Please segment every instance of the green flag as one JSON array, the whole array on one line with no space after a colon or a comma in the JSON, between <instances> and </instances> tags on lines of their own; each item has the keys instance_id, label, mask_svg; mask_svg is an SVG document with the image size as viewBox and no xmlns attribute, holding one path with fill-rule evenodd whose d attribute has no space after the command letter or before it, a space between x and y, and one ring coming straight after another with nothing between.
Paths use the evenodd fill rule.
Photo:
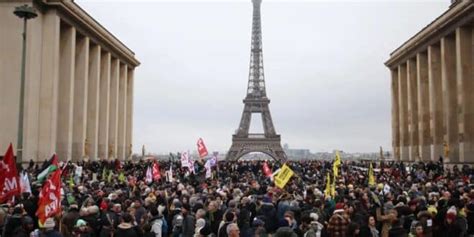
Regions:
<instances>
[{"instance_id":1,"label":"green flag","mask_svg":"<svg viewBox=\"0 0 474 237\"><path fill-rule=\"evenodd\" d=\"M49 174L53 173L54 171L58 169L58 159L56 154L49 159L49 160L43 164L44 169L39 173L37 177L37 181L40 183L42 183L48 178Z\"/></svg>"}]
</instances>

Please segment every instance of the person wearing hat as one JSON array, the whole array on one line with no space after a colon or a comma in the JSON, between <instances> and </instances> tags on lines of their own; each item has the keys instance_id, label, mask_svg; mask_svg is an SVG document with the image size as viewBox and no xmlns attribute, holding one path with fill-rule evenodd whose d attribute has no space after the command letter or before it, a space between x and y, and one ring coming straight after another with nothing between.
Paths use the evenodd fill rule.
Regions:
<instances>
[{"instance_id":1,"label":"person wearing hat","mask_svg":"<svg viewBox=\"0 0 474 237\"><path fill-rule=\"evenodd\" d=\"M87 222L86 221L82 219L78 219L75 224L73 233L75 237L91 237L96 235L94 234L93 236L93 230L89 227Z\"/></svg>"},{"instance_id":2,"label":"person wearing hat","mask_svg":"<svg viewBox=\"0 0 474 237\"><path fill-rule=\"evenodd\" d=\"M38 236L45 237L63 237L63 235L59 232L55 230L55 225L56 227L55 221L53 218L49 218L44 222L41 232L42 233Z\"/></svg>"},{"instance_id":3,"label":"person wearing hat","mask_svg":"<svg viewBox=\"0 0 474 237\"><path fill-rule=\"evenodd\" d=\"M444 226L441 230L441 237L455 237L462 236L462 229L456 221L457 217L457 211L454 209L449 209L446 214L445 219Z\"/></svg>"},{"instance_id":4,"label":"person wearing hat","mask_svg":"<svg viewBox=\"0 0 474 237\"><path fill-rule=\"evenodd\" d=\"M329 234L330 237L333 237L346 236L347 232L347 228L350 221L351 220L348 220L344 214L344 203L338 203L335 205L335 209L333 213L333 214L329 220L327 230Z\"/></svg>"}]
</instances>

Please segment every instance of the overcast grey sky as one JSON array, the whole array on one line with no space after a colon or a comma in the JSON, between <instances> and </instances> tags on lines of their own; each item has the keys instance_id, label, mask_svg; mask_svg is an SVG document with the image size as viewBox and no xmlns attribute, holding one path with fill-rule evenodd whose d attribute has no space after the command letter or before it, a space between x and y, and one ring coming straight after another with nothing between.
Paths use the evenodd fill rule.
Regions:
<instances>
[{"instance_id":1,"label":"overcast grey sky","mask_svg":"<svg viewBox=\"0 0 474 237\"><path fill-rule=\"evenodd\" d=\"M262 17L264 65L267 94L271 100L270 109L277 132L281 134L282 143L287 143L293 148L308 148L312 151L330 151L337 149L352 152L377 152L380 145L389 151L391 142L391 97L389 72L383 63L387 60L391 52L447 9L450 1L280 1L262 0ZM243 107L242 100L245 96L249 70L252 5L250 0L224 1L106 1L76 0L78 4L136 53L142 64L136 69L134 107L134 151L139 152L143 143L149 152L163 153L196 149L196 142L199 137L203 138L209 150L225 151L231 146L231 136L238 127Z\"/></svg>"}]
</instances>

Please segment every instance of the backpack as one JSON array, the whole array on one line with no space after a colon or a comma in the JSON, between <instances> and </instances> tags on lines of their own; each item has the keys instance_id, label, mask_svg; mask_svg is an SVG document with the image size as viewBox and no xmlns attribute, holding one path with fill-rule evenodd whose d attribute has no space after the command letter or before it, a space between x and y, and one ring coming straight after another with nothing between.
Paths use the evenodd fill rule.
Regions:
<instances>
[{"instance_id":1,"label":"backpack","mask_svg":"<svg viewBox=\"0 0 474 237\"><path fill-rule=\"evenodd\" d=\"M168 224L166 220L167 219L163 217L162 219L161 217L162 225L161 224L162 231L161 229L162 233L162 237L167 237L168 235Z\"/></svg>"}]
</instances>

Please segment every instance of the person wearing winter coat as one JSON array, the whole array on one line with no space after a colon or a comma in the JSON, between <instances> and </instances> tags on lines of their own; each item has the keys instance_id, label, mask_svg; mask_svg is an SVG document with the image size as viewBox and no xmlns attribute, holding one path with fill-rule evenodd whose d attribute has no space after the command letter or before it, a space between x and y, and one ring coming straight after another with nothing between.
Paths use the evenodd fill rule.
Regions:
<instances>
[{"instance_id":1,"label":"person wearing winter coat","mask_svg":"<svg viewBox=\"0 0 474 237\"><path fill-rule=\"evenodd\" d=\"M140 237L140 233L138 228L135 227L132 223L133 223L133 219L132 215L126 213L122 215L122 220L121 224L118 225L117 228L114 233L114 237Z\"/></svg>"}]
</instances>

